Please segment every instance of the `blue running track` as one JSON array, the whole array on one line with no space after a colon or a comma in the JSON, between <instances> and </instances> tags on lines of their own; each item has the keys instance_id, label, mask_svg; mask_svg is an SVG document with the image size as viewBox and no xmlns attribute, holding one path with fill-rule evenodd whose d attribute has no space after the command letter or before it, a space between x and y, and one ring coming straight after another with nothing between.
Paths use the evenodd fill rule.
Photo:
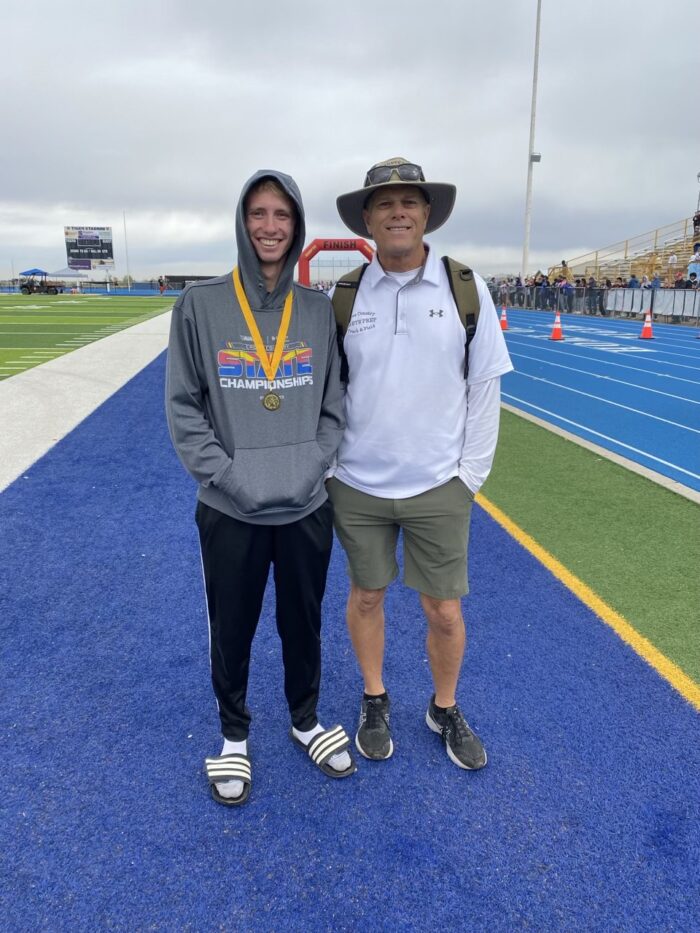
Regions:
<instances>
[{"instance_id":1,"label":"blue running track","mask_svg":"<svg viewBox=\"0 0 700 933\"><path fill-rule=\"evenodd\" d=\"M345 781L326 780L288 739L280 654L268 597L254 647L249 701L254 717L250 744L255 776L250 803L241 809L224 809L211 801L203 774L203 758L219 751L218 722L208 680L207 635L194 522L194 488L169 447L162 412L163 358L156 360L11 486L0 499L1 559L6 582L0 593L1 656L0 915L7 931L378 931L475 930L696 931L700 914L700 718L682 698L483 512L476 508L473 525L470 597L465 601L471 642L459 700L489 749L489 767L474 774L453 767L423 719L431 688L416 595L396 585L389 591L387 681L393 696L396 754L383 764L360 761L358 774ZM342 554L335 550L325 606L324 667L321 713L324 724L355 725L361 688L343 620L346 583Z\"/></svg>"},{"instance_id":2,"label":"blue running track","mask_svg":"<svg viewBox=\"0 0 700 933\"><path fill-rule=\"evenodd\" d=\"M516 371L503 379L503 399L509 404L700 492L700 342L697 328L654 323L652 340L640 340L642 322L596 317L562 315L564 342L550 341L554 314L509 309L506 338Z\"/></svg>"}]
</instances>

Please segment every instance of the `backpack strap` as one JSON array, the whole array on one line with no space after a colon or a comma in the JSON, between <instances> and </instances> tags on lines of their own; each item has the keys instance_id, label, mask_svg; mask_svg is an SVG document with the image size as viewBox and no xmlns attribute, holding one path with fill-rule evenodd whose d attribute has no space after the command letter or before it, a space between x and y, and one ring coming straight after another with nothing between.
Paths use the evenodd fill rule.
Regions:
<instances>
[{"instance_id":1,"label":"backpack strap","mask_svg":"<svg viewBox=\"0 0 700 933\"><path fill-rule=\"evenodd\" d=\"M349 383L349 370L347 358L344 349L344 336L349 325L359 285L364 274L369 264L365 263L342 276L337 282L333 293L332 302L336 321L338 349L340 354L341 363L340 378L343 383Z\"/></svg>"},{"instance_id":2,"label":"backpack strap","mask_svg":"<svg viewBox=\"0 0 700 933\"><path fill-rule=\"evenodd\" d=\"M459 316L466 333L464 377L468 377L468 360L469 346L475 335L480 309L480 303L474 275L470 268L444 255L442 261L446 270L451 291L457 307ZM345 334L349 325L358 288L369 263L365 263L340 278L336 284L332 300L336 322L338 347L341 359L341 381L345 383L349 382L349 367L343 344Z\"/></svg>"},{"instance_id":3,"label":"backpack strap","mask_svg":"<svg viewBox=\"0 0 700 933\"><path fill-rule=\"evenodd\" d=\"M465 346L465 355L464 378L468 378L469 352L469 346L475 335L480 309L480 303L476 284L473 272L470 268L444 255L442 261L446 270L451 291L456 304L459 316L466 333Z\"/></svg>"}]
</instances>

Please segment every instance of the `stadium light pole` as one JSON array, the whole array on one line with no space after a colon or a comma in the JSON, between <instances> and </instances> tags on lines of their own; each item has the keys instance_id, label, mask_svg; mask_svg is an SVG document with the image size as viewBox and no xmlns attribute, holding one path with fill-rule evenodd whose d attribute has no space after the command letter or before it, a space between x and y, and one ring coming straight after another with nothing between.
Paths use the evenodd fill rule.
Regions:
<instances>
[{"instance_id":1,"label":"stadium light pole","mask_svg":"<svg viewBox=\"0 0 700 933\"><path fill-rule=\"evenodd\" d=\"M131 279L129 265L128 243L127 236L125 209L123 212L123 224L124 228L125 248L126 259L127 277L127 282L128 292L132 291L131 290Z\"/></svg>"},{"instance_id":2,"label":"stadium light pole","mask_svg":"<svg viewBox=\"0 0 700 933\"><path fill-rule=\"evenodd\" d=\"M536 29L533 74L530 131L528 153L528 167L526 193L525 218L525 225L521 271L521 278L523 283L527 274L531 221L532 193L533 163L541 161L541 154L533 151L534 143L537 93L538 67L541 9L541 0L537 1Z\"/></svg>"}]
</instances>

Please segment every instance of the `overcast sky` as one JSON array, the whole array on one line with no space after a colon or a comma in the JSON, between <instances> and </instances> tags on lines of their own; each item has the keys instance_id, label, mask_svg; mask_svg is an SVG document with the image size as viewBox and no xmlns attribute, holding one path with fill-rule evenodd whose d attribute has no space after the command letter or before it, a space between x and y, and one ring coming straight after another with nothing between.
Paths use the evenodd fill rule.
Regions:
<instances>
[{"instance_id":1,"label":"overcast sky","mask_svg":"<svg viewBox=\"0 0 700 933\"><path fill-rule=\"evenodd\" d=\"M221 274L235 264L234 213L241 185L258 168L276 168L295 176L305 201L308 236L351 236L335 212L335 196L360 187L370 164L399 154L423 165L427 179L457 184L457 205L451 219L429 241L484 273L519 270L522 250L537 0L393 0L236 2L232 0L119 0L113 3L4 0L2 7L0 193L0 279L35 265L53 271L66 265L63 225L113 226L117 275L126 274L124 215L131 273L141 277L176 273ZM543 0L535 149L543 154L534 172L530 266L533 270L691 216L697 205L700 140L697 74L698 5L690 0L645 4L624 0Z\"/></svg>"}]
</instances>

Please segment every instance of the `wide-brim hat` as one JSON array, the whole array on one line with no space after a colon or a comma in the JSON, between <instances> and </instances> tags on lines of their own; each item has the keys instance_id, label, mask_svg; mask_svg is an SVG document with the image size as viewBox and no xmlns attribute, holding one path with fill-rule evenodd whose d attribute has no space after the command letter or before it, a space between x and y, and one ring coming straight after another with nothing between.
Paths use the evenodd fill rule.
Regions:
<instances>
[{"instance_id":1,"label":"wide-brim hat","mask_svg":"<svg viewBox=\"0 0 700 933\"><path fill-rule=\"evenodd\" d=\"M402 157L395 157L372 166L367 173L364 185L361 189L337 197L337 208L341 218L347 227L360 237L366 237L370 235L363 218L363 211L370 196L378 189L398 184L416 187L423 192L430 205L430 210L425 232L429 233L437 229L447 221L453 209L456 196L456 186L446 183L426 182L421 167Z\"/></svg>"}]
</instances>

